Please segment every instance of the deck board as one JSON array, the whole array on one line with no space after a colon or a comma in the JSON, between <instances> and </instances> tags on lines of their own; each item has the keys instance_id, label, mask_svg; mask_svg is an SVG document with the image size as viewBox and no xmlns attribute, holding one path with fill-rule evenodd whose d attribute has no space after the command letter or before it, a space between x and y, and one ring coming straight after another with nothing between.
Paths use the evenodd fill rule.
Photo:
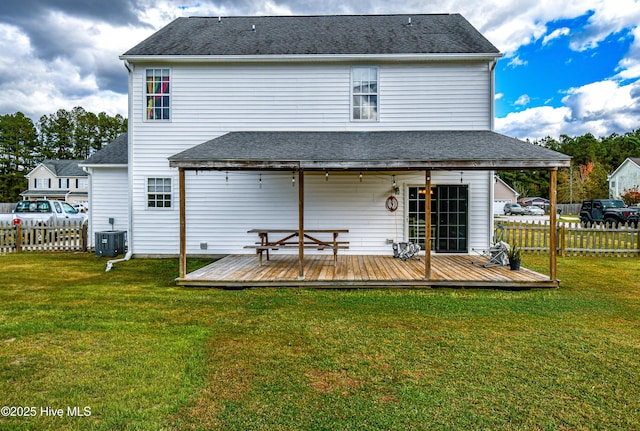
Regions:
<instances>
[{"instance_id":1,"label":"deck board","mask_svg":"<svg viewBox=\"0 0 640 431\"><path fill-rule=\"evenodd\" d=\"M299 263L297 255L283 254L272 254L270 260L265 259L260 267L257 255L230 255L188 274L182 279L177 280L178 285L193 286L232 287L429 287L448 286L514 288L541 287L557 287L558 283L547 276L524 268L518 271L512 271L507 267L498 266L486 268L471 263L478 260L478 256L458 255L432 255L432 279L424 280L424 259L403 261L390 256L340 255L335 266L331 255L313 255L305 256L305 279L299 279Z\"/></svg>"}]
</instances>

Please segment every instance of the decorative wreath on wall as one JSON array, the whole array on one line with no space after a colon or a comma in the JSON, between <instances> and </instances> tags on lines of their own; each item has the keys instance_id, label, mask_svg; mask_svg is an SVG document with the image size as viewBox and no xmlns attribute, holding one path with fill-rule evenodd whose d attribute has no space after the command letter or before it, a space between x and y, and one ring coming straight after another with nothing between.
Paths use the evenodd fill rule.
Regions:
<instances>
[{"instance_id":1,"label":"decorative wreath on wall","mask_svg":"<svg viewBox=\"0 0 640 431\"><path fill-rule=\"evenodd\" d=\"M386 200L385 206L387 210L391 212L395 212L398 208L398 202L397 198L393 195L390 195Z\"/></svg>"}]
</instances>

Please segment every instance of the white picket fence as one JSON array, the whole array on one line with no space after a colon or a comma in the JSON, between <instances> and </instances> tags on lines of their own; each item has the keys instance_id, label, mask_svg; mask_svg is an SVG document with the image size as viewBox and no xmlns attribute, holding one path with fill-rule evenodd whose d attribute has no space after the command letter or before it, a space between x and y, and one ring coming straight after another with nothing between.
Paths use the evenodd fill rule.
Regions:
<instances>
[{"instance_id":1,"label":"white picket fence","mask_svg":"<svg viewBox=\"0 0 640 431\"><path fill-rule=\"evenodd\" d=\"M638 227L627 225L612 226L601 224L584 225L578 222L572 223L559 222L556 227L558 234L558 256L607 256L636 257L640 256L640 232ZM504 227L503 236L503 241L512 244L518 244L525 252L540 254L549 252L549 238L550 226L548 221L528 222L506 221L496 221L495 225Z\"/></svg>"},{"instance_id":2,"label":"white picket fence","mask_svg":"<svg viewBox=\"0 0 640 431\"><path fill-rule=\"evenodd\" d=\"M0 221L0 253L10 253L28 251L87 251L87 222L82 223L78 221L64 221L51 225L30 221L24 221L20 224L14 225L12 221Z\"/></svg>"}]
</instances>

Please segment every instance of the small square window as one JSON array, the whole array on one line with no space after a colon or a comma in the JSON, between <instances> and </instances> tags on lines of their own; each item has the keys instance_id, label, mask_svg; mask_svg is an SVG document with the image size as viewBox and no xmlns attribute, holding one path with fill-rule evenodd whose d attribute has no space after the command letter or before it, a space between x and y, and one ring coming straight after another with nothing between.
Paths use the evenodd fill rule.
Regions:
<instances>
[{"instance_id":1,"label":"small square window","mask_svg":"<svg viewBox=\"0 0 640 431\"><path fill-rule=\"evenodd\" d=\"M148 178L147 185L147 206L150 208L172 208L171 178Z\"/></svg>"}]
</instances>

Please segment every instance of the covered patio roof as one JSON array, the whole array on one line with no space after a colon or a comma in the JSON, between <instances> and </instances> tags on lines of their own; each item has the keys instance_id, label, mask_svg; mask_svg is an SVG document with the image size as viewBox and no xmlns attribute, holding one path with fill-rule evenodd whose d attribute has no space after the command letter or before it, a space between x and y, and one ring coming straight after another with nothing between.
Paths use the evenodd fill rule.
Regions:
<instances>
[{"instance_id":1,"label":"covered patio roof","mask_svg":"<svg viewBox=\"0 0 640 431\"><path fill-rule=\"evenodd\" d=\"M437 169L458 169L479 170L539 168L550 169L569 166L570 157L543 147L490 131L392 131L358 132L268 132L261 131L232 132L211 140L169 157L170 166L184 169L259 170L364 170L368 169L383 170L406 169L420 170Z\"/></svg>"},{"instance_id":2,"label":"covered patio roof","mask_svg":"<svg viewBox=\"0 0 640 431\"><path fill-rule=\"evenodd\" d=\"M555 226L557 168L570 166L570 157L537 145L486 130L469 130L465 131L385 131L351 132L326 131L304 132L299 131L277 132L257 131L231 132L169 157L170 166L179 169L180 209L180 279L186 276L186 221L185 170L292 170L298 172L298 202L299 280L304 279L304 172L324 170L425 170L425 189L431 189L431 172L435 170L476 170L545 169L550 171L550 223ZM550 280L556 282L556 255L557 233L551 228L550 239ZM425 244L431 244L431 206L429 198L425 202ZM431 253L426 252L424 266L424 280L431 280Z\"/></svg>"}]
</instances>

